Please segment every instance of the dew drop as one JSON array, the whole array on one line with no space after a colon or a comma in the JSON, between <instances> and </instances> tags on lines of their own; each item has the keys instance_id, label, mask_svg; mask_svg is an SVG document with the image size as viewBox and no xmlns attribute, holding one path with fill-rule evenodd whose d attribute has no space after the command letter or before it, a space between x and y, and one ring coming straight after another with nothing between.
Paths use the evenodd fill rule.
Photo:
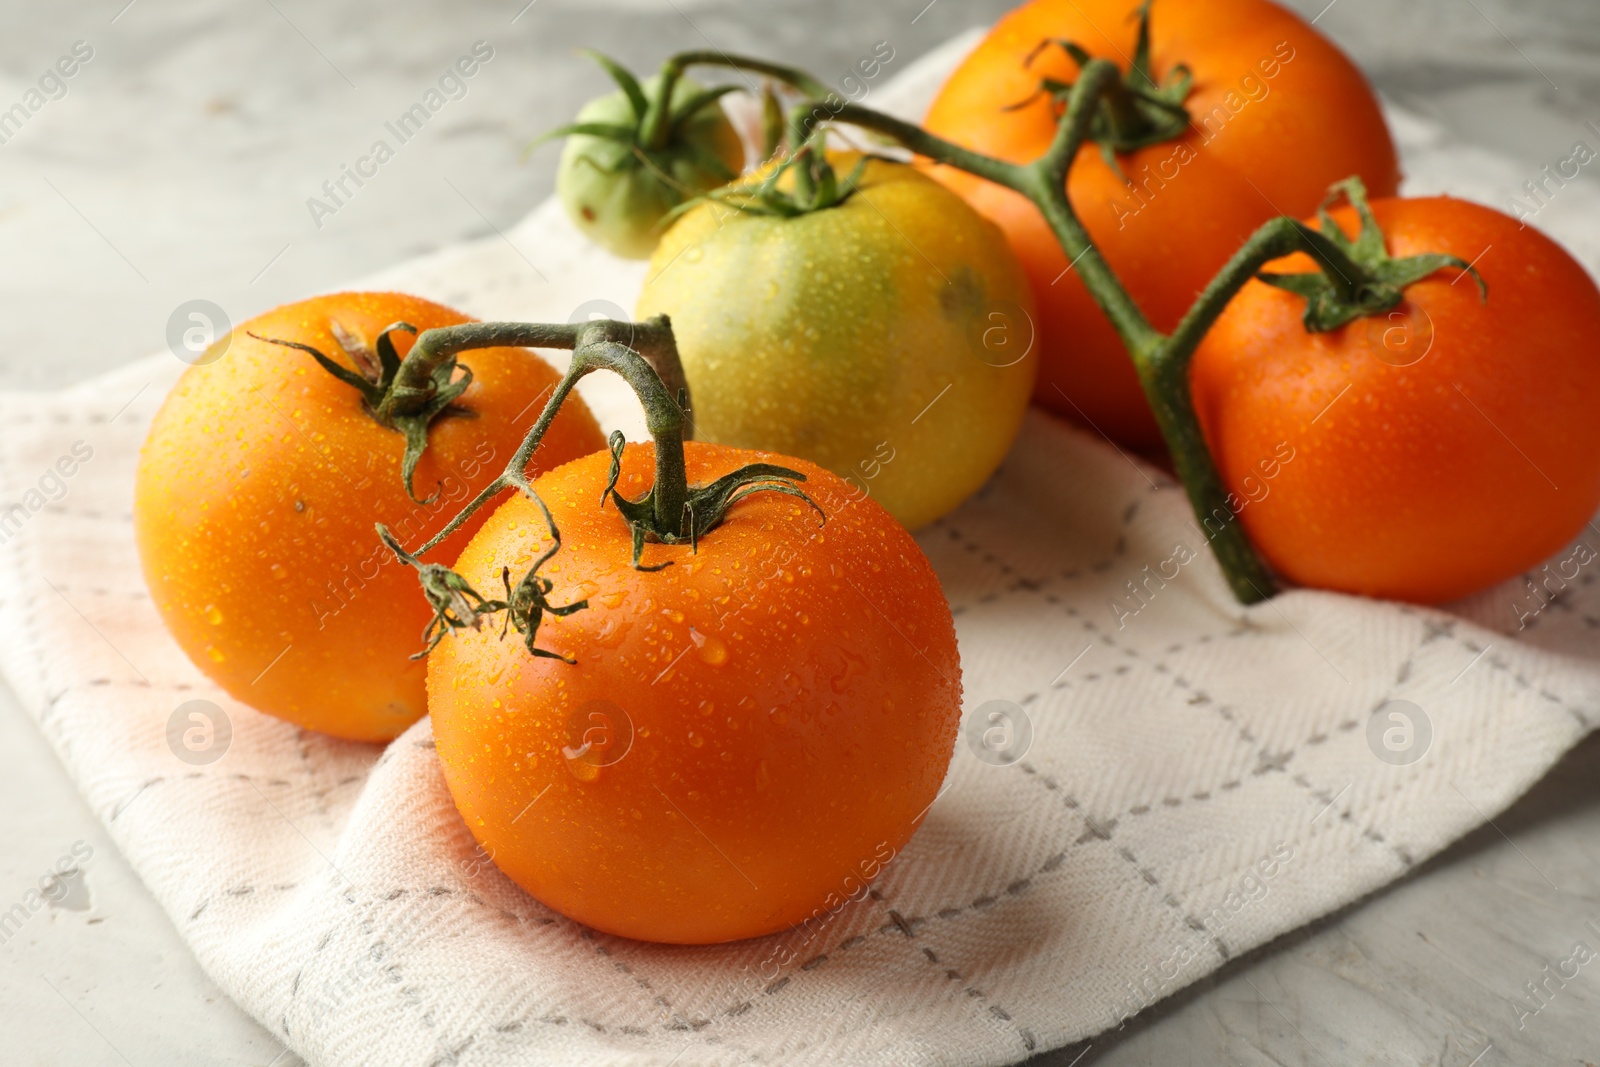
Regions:
<instances>
[{"instance_id":1,"label":"dew drop","mask_svg":"<svg viewBox=\"0 0 1600 1067\"><path fill-rule=\"evenodd\" d=\"M598 765L582 758L567 757L563 760L568 770L577 781L584 783L591 783L597 780L600 776L602 768Z\"/></svg>"},{"instance_id":2,"label":"dew drop","mask_svg":"<svg viewBox=\"0 0 1600 1067\"><path fill-rule=\"evenodd\" d=\"M213 625L221 625L224 620L223 614L215 604L207 606L205 610L205 617L208 622Z\"/></svg>"},{"instance_id":3,"label":"dew drop","mask_svg":"<svg viewBox=\"0 0 1600 1067\"><path fill-rule=\"evenodd\" d=\"M721 666L727 662L729 655L727 645L720 639L713 635L703 634L691 626L690 635L696 647L700 660L712 666Z\"/></svg>"}]
</instances>

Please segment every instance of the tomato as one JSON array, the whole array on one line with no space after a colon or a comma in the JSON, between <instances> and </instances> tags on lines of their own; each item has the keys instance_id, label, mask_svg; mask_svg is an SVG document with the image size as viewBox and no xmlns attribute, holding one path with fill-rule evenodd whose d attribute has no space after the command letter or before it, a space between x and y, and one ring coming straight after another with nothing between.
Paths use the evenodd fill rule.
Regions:
<instances>
[{"instance_id":1,"label":"tomato","mask_svg":"<svg viewBox=\"0 0 1600 1067\"><path fill-rule=\"evenodd\" d=\"M654 256L638 305L638 315L669 314L693 399L696 437L807 458L851 481L860 493L869 493L910 529L925 524L956 507L993 473L1016 436L1033 382L1032 303L1023 273L1000 232L946 189L907 165L872 159L858 179L857 190L839 205L788 218L746 213L709 201L689 211L668 230ZM833 162L842 177L860 157L844 155Z\"/></svg>"},{"instance_id":2,"label":"tomato","mask_svg":"<svg viewBox=\"0 0 1600 1067\"><path fill-rule=\"evenodd\" d=\"M1111 170L1095 143L1082 148L1067 181L1070 198L1094 242L1157 330L1170 331L1203 287L1258 225L1277 215L1310 215L1331 183L1356 173L1376 196L1393 195L1398 183L1396 154L1374 94L1350 60L1298 16L1267 0L1158 1L1152 11L1152 72L1160 83L1185 63L1195 79L1185 103L1191 119L1187 134L1119 156L1120 176ZM1037 94L1042 76L1071 82L1077 67L1059 47L1047 47L1029 65L1027 59L1048 37L1073 40L1095 56L1128 65L1138 34L1134 0L1034 0L1006 16L948 80L924 121L934 134L1008 161L1026 163L1044 154L1058 125L1052 100ZM1161 438L1124 347L1076 275L1036 207L1017 194L943 165L934 172L1004 230L1025 266L1041 311L1038 403L1139 448L1159 447Z\"/></svg>"},{"instance_id":3,"label":"tomato","mask_svg":"<svg viewBox=\"0 0 1600 1067\"><path fill-rule=\"evenodd\" d=\"M1448 268L1408 287L1402 304L1385 315L1357 320L1332 332L1308 334L1301 321L1305 300L1255 280L1245 285L1204 340L1191 365L1194 400L1214 456L1250 537L1277 572L1301 585L1428 603L1452 600L1520 573L1562 549L1600 508L1600 368L1592 353L1600 331L1600 292L1579 264L1550 239L1489 208L1443 197L1374 201L1371 207L1395 257L1443 252L1473 262L1487 284L1486 301L1468 277ZM1310 258L1296 255L1268 266L1274 273L1310 270ZM1357 232L1352 209L1332 212L1347 235Z\"/></svg>"},{"instance_id":4,"label":"tomato","mask_svg":"<svg viewBox=\"0 0 1600 1067\"><path fill-rule=\"evenodd\" d=\"M514 633L502 640L494 627L461 630L430 655L429 699L435 739L450 790L470 830L500 869L543 903L596 929L628 937L676 943L711 943L766 934L832 911L858 896L904 844L935 797L951 755L960 714L960 668L950 612L929 563L909 535L874 501L856 498L841 480L808 462L690 441L685 452L689 480L704 484L747 462L776 461L806 474L805 490L827 515L790 495L762 493L740 500L696 547L647 545L642 562L661 571L634 569L630 529L613 506L597 507L607 480L609 456L588 456L541 476L533 487L549 505L562 533L561 547L539 573L552 581L551 604L587 600L587 607L538 628L539 646L576 662L531 657ZM478 591L500 590L502 567L522 571L551 544L537 506L520 496L497 510L461 556L456 569ZM653 445L627 448L617 489L634 498L650 483Z\"/></svg>"},{"instance_id":5,"label":"tomato","mask_svg":"<svg viewBox=\"0 0 1600 1067\"><path fill-rule=\"evenodd\" d=\"M697 107L695 103L706 99L701 85L682 77L673 86L671 109L679 114L669 145L647 153L637 142L637 136L621 136L622 130L636 128L644 118L637 101L622 89L591 101L580 110L575 123L615 129L617 136L570 135L564 148L556 176L556 190L571 220L589 238L620 257L648 259L660 238L664 215L686 200L731 181L744 167L745 149L738 133L714 99ZM647 79L637 90L650 100L660 95L660 76Z\"/></svg>"},{"instance_id":6,"label":"tomato","mask_svg":"<svg viewBox=\"0 0 1600 1067\"><path fill-rule=\"evenodd\" d=\"M248 335L308 344L348 367L357 366L334 333L336 322L347 340L373 346L382 331L399 320L423 329L472 321L457 312L418 298L390 293L340 293L279 307L233 330L222 358L186 369L153 422L137 471L134 523L145 579L166 625L190 659L231 697L309 729L358 740L391 739L425 712L425 664L411 661L430 615L412 571L396 563L373 532L379 520L418 538L439 530L459 503L499 474L540 410L534 402L559 379L555 370L526 349L485 349L463 360L476 377L457 403L475 416L435 419L415 478L419 496L438 495L427 507L408 498L400 476L404 437L374 422L357 391L320 367L310 355ZM561 413L535 460L548 467L605 447L598 427L580 401ZM460 551L479 522L453 535L440 551ZM401 355L410 350L411 336L398 330L390 335Z\"/></svg>"}]
</instances>

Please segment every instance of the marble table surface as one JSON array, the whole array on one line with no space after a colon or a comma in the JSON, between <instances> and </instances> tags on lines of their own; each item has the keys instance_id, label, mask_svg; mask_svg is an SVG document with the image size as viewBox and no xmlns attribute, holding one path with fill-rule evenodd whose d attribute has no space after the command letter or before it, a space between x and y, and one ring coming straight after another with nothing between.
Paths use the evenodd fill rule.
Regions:
<instances>
[{"instance_id":1,"label":"marble table surface","mask_svg":"<svg viewBox=\"0 0 1600 1067\"><path fill-rule=\"evenodd\" d=\"M784 57L822 73L843 71L881 39L908 61L965 28L993 20L1007 0L506 0L192 1L92 0L72 5L8 5L0 38L0 107L8 106L80 40L92 54L0 152L0 388L44 389L69 384L163 347L167 316L181 302L203 296L241 316L369 272L428 248L506 227L550 193L551 154L520 165L521 146L605 87L600 75L571 49L590 44L642 68L669 49L711 47ZM1111 1034L1031 1060L1038 1067L1423 1064L1447 1067L1600 1063L1600 966L1554 984L1536 1016L1514 1006L1582 941L1600 948L1600 739L1590 740L1512 810L1397 885L1237 961ZM10 903L59 866L79 869L50 895L60 898L0 944L0 1060L23 1067L88 1064L292 1066L300 1062L212 985L111 843L13 697L0 687L0 899ZM1576 0L1290 0L1357 58L1387 97L1536 170L1565 157L1587 121L1600 120L1600 3ZM457 55L481 38L496 51L467 94L335 215L313 223L304 201L366 147L373 125L403 107Z\"/></svg>"}]
</instances>

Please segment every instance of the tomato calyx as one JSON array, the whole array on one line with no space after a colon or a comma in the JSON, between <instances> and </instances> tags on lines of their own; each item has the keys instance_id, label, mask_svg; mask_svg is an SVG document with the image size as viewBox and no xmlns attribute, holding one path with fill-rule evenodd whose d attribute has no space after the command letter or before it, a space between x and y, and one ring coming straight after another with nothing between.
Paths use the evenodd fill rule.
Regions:
<instances>
[{"instance_id":1,"label":"tomato calyx","mask_svg":"<svg viewBox=\"0 0 1600 1067\"><path fill-rule=\"evenodd\" d=\"M722 204L742 213L777 218L794 218L840 206L858 190L861 177L873 156L863 155L849 174L841 181L827 157L824 133L818 133L776 164L768 175L759 183L734 185L713 191L680 206L669 217L673 218L707 200ZM786 175L792 175L794 180L787 187L779 185Z\"/></svg>"},{"instance_id":2,"label":"tomato calyx","mask_svg":"<svg viewBox=\"0 0 1600 1067\"><path fill-rule=\"evenodd\" d=\"M248 333L254 339L310 354L323 369L361 394L364 410L379 424L400 433L406 439L401 471L407 496L418 503L431 504L442 490L442 483L428 499L418 498L414 490L414 471L427 446L427 431L437 417L476 417L476 413L456 403L473 381L471 369L452 360L425 365L399 357L390 335L398 330L417 335L417 327L404 322L393 323L380 332L372 347L337 320L330 320L330 330L358 371L348 369L309 344Z\"/></svg>"},{"instance_id":3,"label":"tomato calyx","mask_svg":"<svg viewBox=\"0 0 1600 1067\"><path fill-rule=\"evenodd\" d=\"M613 431L608 441L611 457L608 480L601 497L601 507L609 496L633 533L632 562L635 568L644 571L657 571L671 565L672 560L649 566L640 563L645 541L671 545L687 542L697 552L699 538L720 524L731 507L746 496L763 491L779 492L804 500L826 523L826 515L818 504L798 486L807 479L803 473L779 465L762 463L748 464L706 485L686 487L681 524L675 529L664 529L658 521L655 506L656 486L639 499L631 500L616 491L626 439L620 431Z\"/></svg>"},{"instance_id":4,"label":"tomato calyx","mask_svg":"<svg viewBox=\"0 0 1600 1067\"><path fill-rule=\"evenodd\" d=\"M639 156L647 162L649 153L659 153L672 145L674 135L682 135L689 120L738 87L730 85L697 90L686 99L674 102L670 99L674 85L656 85L651 92L625 67L597 51L581 49L580 53L593 59L612 77L630 107L634 124L577 122L549 132L534 141L533 146L553 138L581 134L613 141L639 150ZM721 161L709 156L702 160L709 170L721 168ZM682 146L693 152L700 150L698 145L686 143Z\"/></svg>"},{"instance_id":5,"label":"tomato calyx","mask_svg":"<svg viewBox=\"0 0 1600 1067\"><path fill-rule=\"evenodd\" d=\"M481 629L484 618L506 608L504 602L486 600L462 576L442 565L422 562L406 552L386 526L380 523L375 526L379 537L401 562L417 570L425 596L436 613L423 630L424 649L410 657L414 660L424 658L450 631L468 628Z\"/></svg>"},{"instance_id":6,"label":"tomato calyx","mask_svg":"<svg viewBox=\"0 0 1600 1067\"><path fill-rule=\"evenodd\" d=\"M1137 10L1139 32L1135 51L1128 72L1108 84L1099 101L1085 139L1099 145L1104 161L1116 174L1123 176L1116 156L1178 139L1191 129L1190 115L1185 104L1194 83L1189 67L1179 63L1158 83L1150 67L1150 0L1145 0ZM1048 94L1059 113L1064 113L1076 83L1047 77L1042 79L1038 92L1001 110L1018 110L1033 103L1040 94ZM1096 57L1074 41L1051 38L1039 43L1023 62L1028 67L1051 46L1060 47L1083 71Z\"/></svg>"},{"instance_id":7,"label":"tomato calyx","mask_svg":"<svg viewBox=\"0 0 1600 1067\"><path fill-rule=\"evenodd\" d=\"M1322 269L1293 275L1261 271L1255 277L1268 284L1306 298L1307 303L1302 322L1309 333L1331 332L1359 318L1381 315L1400 305L1407 287L1446 268L1456 268L1470 275L1487 301L1488 285L1474 267L1459 257L1435 252L1395 259L1388 252L1384 235L1369 206L1364 183L1356 176L1335 184L1318 211L1320 230L1302 226L1303 233ZM1358 237L1350 239L1327 211L1342 196L1352 205L1362 223Z\"/></svg>"}]
</instances>

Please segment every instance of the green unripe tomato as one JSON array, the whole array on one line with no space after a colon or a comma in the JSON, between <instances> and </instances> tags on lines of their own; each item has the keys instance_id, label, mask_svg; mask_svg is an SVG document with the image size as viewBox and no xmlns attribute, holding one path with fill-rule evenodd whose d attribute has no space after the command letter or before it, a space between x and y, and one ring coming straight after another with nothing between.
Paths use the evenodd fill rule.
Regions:
<instances>
[{"instance_id":1,"label":"green unripe tomato","mask_svg":"<svg viewBox=\"0 0 1600 1067\"><path fill-rule=\"evenodd\" d=\"M950 511L988 480L1010 448L1029 401L1038 357L1031 355L1034 305L1025 274L1001 231L946 188L909 165L874 158L858 178L856 190L838 205L788 218L739 211L710 201L685 212L661 238L639 301L638 316L669 314L690 389L696 438L802 457L834 471L914 530ZM834 163L840 175L850 172L856 158L843 156Z\"/></svg>"},{"instance_id":2,"label":"green unripe tomato","mask_svg":"<svg viewBox=\"0 0 1600 1067\"><path fill-rule=\"evenodd\" d=\"M674 208L735 178L744 166L744 148L739 136L719 105L713 102L688 117L675 129L666 147L648 153L648 164L632 143L578 133L567 138L555 181L558 195L571 219L586 236L619 257L649 259L661 235L663 217ZM591 101L580 110L575 123L596 123L637 128L640 120L626 94L619 90ZM675 109L704 88L682 77L674 87L671 107ZM646 96L653 100L660 90L658 75L642 83Z\"/></svg>"}]
</instances>

